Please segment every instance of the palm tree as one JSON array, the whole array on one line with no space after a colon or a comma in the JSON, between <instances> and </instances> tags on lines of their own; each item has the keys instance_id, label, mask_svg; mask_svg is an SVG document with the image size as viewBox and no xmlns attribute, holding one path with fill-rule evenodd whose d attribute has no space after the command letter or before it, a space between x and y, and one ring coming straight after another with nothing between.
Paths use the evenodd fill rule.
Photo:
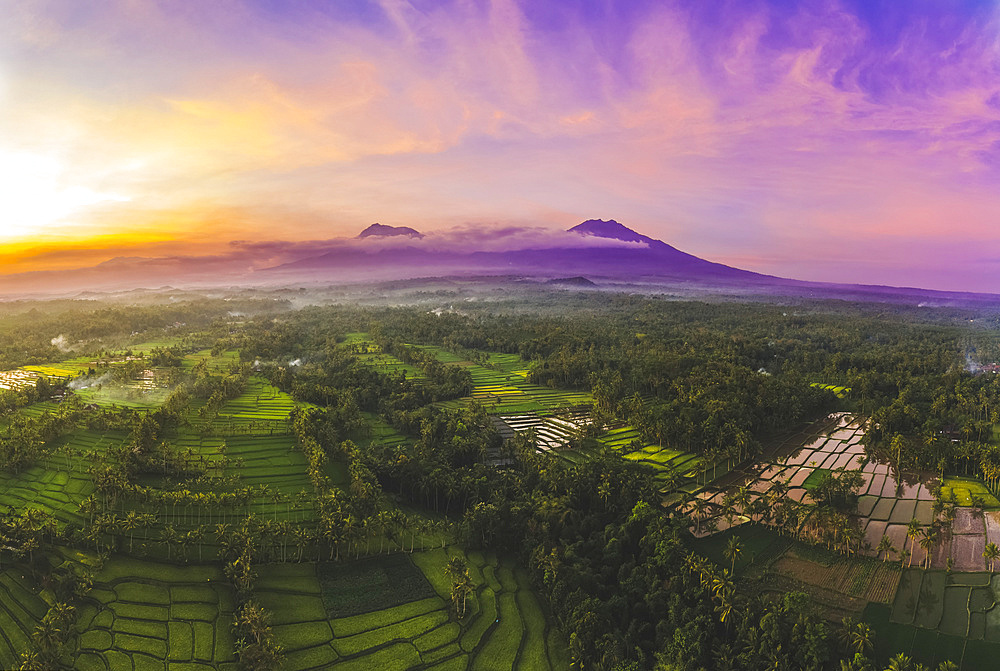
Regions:
<instances>
[{"instance_id":1,"label":"palm tree","mask_svg":"<svg viewBox=\"0 0 1000 671\"><path fill-rule=\"evenodd\" d=\"M711 590L713 594L713 598L718 599L719 603L715 610L719 614L721 623L726 624L728 630L728 620L734 609L735 603L735 587L732 581L730 572L723 569L720 573L712 577L711 582Z\"/></svg>"},{"instance_id":2,"label":"palm tree","mask_svg":"<svg viewBox=\"0 0 1000 671\"><path fill-rule=\"evenodd\" d=\"M859 622L851 630L849 636L849 641L851 649L858 654L863 655L870 654L873 648L872 631L867 623Z\"/></svg>"},{"instance_id":3,"label":"palm tree","mask_svg":"<svg viewBox=\"0 0 1000 671\"><path fill-rule=\"evenodd\" d=\"M133 543L134 531L139 525L139 519L137 514L133 511L129 511L123 520L122 523L124 529L129 532L129 553L131 554L133 550Z\"/></svg>"},{"instance_id":4,"label":"palm tree","mask_svg":"<svg viewBox=\"0 0 1000 671\"><path fill-rule=\"evenodd\" d=\"M931 562L933 549L938 539L937 540L938 533L935 527L931 526L924 529L924 530L919 541L920 548L925 551L925 556L924 565L925 569L929 568Z\"/></svg>"},{"instance_id":5,"label":"palm tree","mask_svg":"<svg viewBox=\"0 0 1000 671\"><path fill-rule=\"evenodd\" d=\"M734 506L738 508L741 514L747 514L747 509L749 508L751 497L749 488L745 486L741 486L735 494L733 500Z\"/></svg>"},{"instance_id":6,"label":"palm tree","mask_svg":"<svg viewBox=\"0 0 1000 671\"><path fill-rule=\"evenodd\" d=\"M473 589L467 566L464 560L460 557L453 557L448 562L445 568L445 574L452 582L452 589L451 594L453 607L460 618L464 616L466 599L468 595ZM458 608L459 600L461 600L462 605L461 609Z\"/></svg>"},{"instance_id":7,"label":"palm tree","mask_svg":"<svg viewBox=\"0 0 1000 671\"><path fill-rule=\"evenodd\" d=\"M915 540L920 533L920 523L916 518L912 518L907 527L907 536L910 540L910 560L908 567L912 565L912 552Z\"/></svg>"},{"instance_id":8,"label":"palm tree","mask_svg":"<svg viewBox=\"0 0 1000 671\"><path fill-rule=\"evenodd\" d=\"M459 615L460 618L464 617L466 611L467 599L468 595L474 592L475 589L467 570L464 575L460 577L459 581L455 584L454 589L460 594L462 606Z\"/></svg>"},{"instance_id":9,"label":"palm tree","mask_svg":"<svg viewBox=\"0 0 1000 671\"><path fill-rule=\"evenodd\" d=\"M998 547L996 543L992 542L986 544L983 556L989 563L990 571L994 571L994 562L998 559L1000 559L1000 547Z\"/></svg>"},{"instance_id":10,"label":"palm tree","mask_svg":"<svg viewBox=\"0 0 1000 671\"><path fill-rule=\"evenodd\" d=\"M896 552L896 549L887 534L884 533L876 549L877 556L881 555L883 562L887 561L888 554L892 552Z\"/></svg>"},{"instance_id":11,"label":"palm tree","mask_svg":"<svg viewBox=\"0 0 1000 671\"><path fill-rule=\"evenodd\" d=\"M187 533L190 543L197 544L198 548L198 561L202 562L202 553L205 531L203 526L199 525Z\"/></svg>"},{"instance_id":12,"label":"palm tree","mask_svg":"<svg viewBox=\"0 0 1000 671\"><path fill-rule=\"evenodd\" d=\"M41 623L36 627L32 634L32 639L39 651L40 655L43 659L50 659L57 656L57 652L62 644L64 636L64 631L56 622L47 617L42 619Z\"/></svg>"},{"instance_id":13,"label":"palm tree","mask_svg":"<svg viewBox=\"0 0 1000 671\"><path fill-rule=\"evenodd\" d=\"M701 525L706 515L708 504L705 499L699 497L694 499L691 505L691 517L696 521L696 533L700 535L701 531Z\"/></svg>"},{"instance_id":14,"label":"palm tree","mask_svg":"<svg viewBox=\"0 0 1000 671\"><path fill-rule=\"evenodd\" d=\"M718 596L724 592L731 591L735 589L732 579L732 574L723 568L720 573L713 576L710 581L711 586L711 590L714 596Z\"/></svg>"},{"instance_id":15,"label":"palm tree","mask_svg":"<svg viewBox=\"0 0 1000 671\"><path fill-rule=\"evenodd\" d=\"M912 671L913 667L912 660L906 655L900 652L890 659L885 671Z\"/></svg>"},{"instance_id":16,"label":"palm tree","mask_svg":"<svg viewBox=\"0 0 1000 671\"><path fill-rule=\"evenodd\" d=\"M729 539L723 552L725 557L731 560L731 573L733 573L735 569L735 560L742 554L743 548L737 536L731 536Z\"/></svg>"},{"instance_id":17,"label":"palm tree","mask_svg":"<svg viewBox=\"0 0 1000 671\"><path fill-rule=\"evenodd\" d=\"M161 532L161 540L166 547L167 550L168 560L170 559L172 546L178 539L178 533L175 527L171 524L165 524Z\"/></svg>"}]
</instances>

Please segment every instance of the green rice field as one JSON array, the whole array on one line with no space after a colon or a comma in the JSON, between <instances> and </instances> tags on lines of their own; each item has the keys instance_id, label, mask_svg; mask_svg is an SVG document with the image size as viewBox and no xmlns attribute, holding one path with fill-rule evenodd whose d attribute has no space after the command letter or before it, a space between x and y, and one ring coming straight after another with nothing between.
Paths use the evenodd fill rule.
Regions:
<instances>
[{"instance_id":1,"label":"green rice field","mask_svg":"<svg viewBox=\"0 0 1000 671\"><path fill-rule=\"evenodd\" d=\"M810 383L810 386L830 391L839 398L842 399L846 398L851 392L851 388L830 384L814 382L815 383Z\"/></svg>"},{"instance_id":2,"label":"green rice field","mask_svg":"<svg viewBox=\"0 0 1000 671\"><path fill-rule=\"evenodd\" d=\"M53 515L60 524L73 523L79 525L84 521L79 511L80 503L94 491L93 481L87 470L93 463L95 456L103 453L111 446L121 444L126 436L113 432L102 433L86 430L79 430L51 444L51 452L35 464L16 473L0 470L0 505L9 506L15 514L28 508L37 508Z\"/></svg>"},{"instance_id":3,"label":"green rice field","mask_svg":"<svg viewBox=\"0 0 1000 671\"><path fill-rule=\"evenodd\" d=\"M942 498L953 501L957 506L973 506L973 497L978 497L984 504L985 508L1000 508L1000 502L989 490L983 482L977 479L957 476L945 476L942 482L941 489Z\"/></svg>"},{"instance_id":4,"label":"green rice field","mask_svg":"<svg viewBox=\"0 0 1000 671\"><path fill-rule=\"evenodd\" d=\"M47 611L48 606L39 594L39 587L23 574L22 570L10 567L0 570L0 669L15 669L19 667L21 653L31 648L30 638L33 631Z\"/></svg>"},{"instance_id":5,"label":"green rice field","mask_svg":"<svg viewBox=\"0 0 1000 671\"><path fill-rule=\"evenodd\" d=\"M524 572L510 562L475 552L466 554L452 545L447 548L367 560L361 566L335 565L328 571L335 579L320 581L315 564L293 564L271 567L257 590L262 604L273 613L273 627L286 655L286 670L295 671L318 668L347 669L407 669L415 667L441 669L560 669L568 667L567 649L559 633L550 627ZM468 600L466 617L459 622L450 612L450 586L443 572L449 556L464 555L476 590ZM368 587L367 599L351 599L359 581ZM346 615L329 607L341 608L345 600L358 605ZM339 570L350 572L342 581L335 580Z\"/></svg>"},{"instance_id":6,"label":"green rice field","mask_svg":"<svg viewBox=\"0 0 1000 671\"><path fill-rule=\"evenodd\" d=\"M181 566L115 557L95 575L94 586L78 613L78 626L81 631L75 656L74 669L132 669L196 668L236 669L232 626L234 602L232 588L216 566Z\"/></svg>"},{"instance_id":7,"label":"green rice field","mask_svg":"<svg viewBox=\"0 0 1000 671\"><path fill-rule=\"evenodd\" d=\"M170 671L237 668L233 623L235 592L218 559L223 528L250 514L273 535L262 550L253 595L270 615L273 632L285 655L284 669L566 669L569 665L566 640L550 623L526 573L511 560L460 549L437 519L414 534L374 530L336 548L343 561L318 563L284 546L299 525L311 526L316 519L314 488L308 477L308 464L292 433L289 418L297 403L259 376L252 375L238 395L206 413L202 400L192 399L180 411L180 421L161 437L195 475L168 477L143 471L134 482L167 499L124 496L109 501L97 490L89 470L130 438L125 432L77 429L50 443L41 460L17 473L0 472L0 502L15 514L33 507L52 514L61 528L86 526L95 516L86 499L105 501L105 527L81 539L80 551L95 568L92 590L77 603L76 632L67 645L73 668L97 671L163 669ZM37 588L16 569L0 569L0 668L17 668L20 653L31 648L30 635L49 607ZM525 385L526 365L516 357L497 355L521 386L522 404L546 411L588 401L588 396ZM474 587L461 620L453 613L444 566L453 555L465 557ZM122 400L122 388L95 386L77 393L99 407L130 406L140 412L155 409L167 394ZM357 441L359 447L402 444L410 441L375 414L364 413L370 428ZM183 358L184 371L204 360L215 374L225 373L236 359L234 351L214 357L206 349ZM331 486L346 486L349 478L344 463L325 464ZM49 400L16 411L33 417L58 410L58 403ZM363 352L366 365L405 370L376 352ZM215 496L236 491L251 492L236 503L218 504ZM500 374L495 370L477 367L482 383Z\"/></svg>"}]
</instances>

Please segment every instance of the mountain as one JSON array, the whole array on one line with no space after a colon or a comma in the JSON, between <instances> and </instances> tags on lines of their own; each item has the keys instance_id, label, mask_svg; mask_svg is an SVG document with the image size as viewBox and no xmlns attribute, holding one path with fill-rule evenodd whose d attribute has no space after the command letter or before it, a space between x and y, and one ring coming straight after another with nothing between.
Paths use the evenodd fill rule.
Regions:
<instances>
[{"instance_id":1,"label":"mountain","mask_svg":"<svg viewBox=\"0 0 1000 671\"><path fill-rule=\"evenodd\" d=\"M662 242L637 233L614 220L591 219L569 229L567 231L581 235L612 239L629 242L643 242L649 245L667 245Z\"/></svg>"},{"instance_id":2,"label":"mountain","mask_svg":"<svg viewBox=\"0 0 1000 671\"><path fill-rule=\"evenodd\" d=\"M359 239L371 237L383 237L406 236L416 238L424 238L423 234L410 227L397 227L389 225L383 225L379 223L374 223L368 227L357 236Z\"/></svg>"},{"instance_id":3,"label":"mountain","mask_svg":"<svg viewBox=\"0 0 1000 671\"><path fill-rule=\"evenodd\" d=\"M494 242L486 230L479 239L474 235L463 237L460 244L447 244L438 237L414 238L418 231L376 224L361 233L364 244L345 245L318 255L275 266L264 272L293 276L297 272L308 272L313 279L324 277L345 277L397 279L422 275L465 274L517 274L535 277L601 276L618 281L654 281L666 278L674 282L707 281L729 284L762 279L779 282L783 280L711 262L681 251L663 242L638 233L613 220L588 220L564 232L552 232L541 238L525 234L523 240L515 236L504 239L505 250L499 251L487 250ZM404 244L381 244L378 239L397 238L403 234L413 240Z\"/></svg>"},{"instance_id":4,"label":"mountain","mask_svg":"<svg viewBox=\"0 0 1000 671\"><path fill-rule=\"evenodd\" d=\"M264 286L277 287L362 282L426 282L426 278L462 277L462 282L494 282L496 286L547 285L568 288L664 293L690 297L722 296L732 299L829 299L933 307L957 307L1000 311L1000 295L894 287L800 281L761 274L702 259L633 230L613 220L590 219L565 231L518 227L462 229L425 236L412 228L373 224L356 237L302 242L231 243L229 250L202 256L118 257L92 266L73 269L33 271L0 275L0 296L75 295L87 290L116 291L169 284L181 288L204 288Z\"/></svg>"}]
</instances>

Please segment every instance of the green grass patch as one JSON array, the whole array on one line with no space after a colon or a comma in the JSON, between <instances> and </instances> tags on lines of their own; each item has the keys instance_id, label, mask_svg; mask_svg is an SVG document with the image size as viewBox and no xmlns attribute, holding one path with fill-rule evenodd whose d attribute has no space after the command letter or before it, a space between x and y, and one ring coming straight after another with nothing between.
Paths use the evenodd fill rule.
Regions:
<instances>
[{"instance_id":1,"label":"green grass patch","mask_svg":"<svg viewBox=\"0 0 1000 671\"><path fill-rule=\"evenodd\" d=\"M477 648L486 632L495 622L497 615L496 593L490 588L485 586L479 595L479 602L481 606L481 611L473 623L462 635L459 643L464 651L471 652Z\"/></svg>"},{"instance_id":2,"label":"green grass patch","mask_svg":"<svg viewBox=\"0 0 1000 671\"><path fill-rule=\"evenodd\" d=\"M333 645L340 654L345 656L354 655L376 647L390 641L398 639L414 639L443 624L448 621L448 613L442 610L438 610L385 627L361 633L348 637L335 639Z\"/></svg>"},{"instance_id":3,"label":"green grass patch","mask_svg":"<svg viewBox=\"0 0 1000 671\"><path fill-rule=\"evenodd\" d=\"M435 596L436 592L421 570L417 568L406 552L344 564L320 563L318 572L323 602L331 618L341 618L389 608L406 603Z\"/></svg>"},{"instance_id":4,"label":"green grass patch","mask_svg":"<svg viewBox=\"0 0 1000 671\"><path fill-rule=\"evenodd\" d=\"M958 506L971 506L973 502L973 497L978 497L983 501L986 508L1000 508L1000 501L989 490L983 482L977 479L957 476L945 476L942 482L942 498L948 499L949 493L954 495L954 500Z\"/></svg>"},{"instance_id":5,"label":"green grass patch","mask_svg":"<svg viewBox=\"0 0 1000 671\"><path fill-rule=\"evenodd\" d=\"M425 633L415 639L414 643L418 650L422 653L439 648L457 640L461 632L460 624L454 622L450 622Z\"/></svg>"},{"instance_id":6,"label":"green grass patch","mask_svg":"<svg viewBox=\"0 0 1000 671\"><path fill-rule=\"evenodd\" d=\"M299 650L285 651L285 663L283 667L284 671L295 671L299 669L326 669L336 662L339 657L335 650L329 645L321 645L315 647Z\"/></svg>"},{"instance_id":7,"label":"green grass patch","mask_svg":"<svg viewBox=\"0 0 1000 671\"><path fill-rule=\"evenodd\" d=\"M329 621L318 621L316 622L301 622L277 626L273 628L275 634L282 647L288 650L296 650L314 647L328 643L333 639L333 633Z\"/></svg>"},{"instance_id":8,"label":"green grass patch","mask_svg":"<svg viewBox=\"0 0 1000 671\"><path fill-rule=\"evenodd\" d=\"M523 634L523 626L516 602L516 597L514 593L505 592L498 596L499 612L495 627L486 640L480 653L476 655L472 665L472 669L487 669L508 668L512 667L518 652Z\"/></svg>"},{"instance_id":9,"label":"green grass patch","mask_svg":"<svg viewBox=\"0 0 1000 671\"><path fill-rule=\"evenodd\" d=\"M811 492L823 482L833 471L829 469L821 468L815 468L805 480L802 485L806 490Z\"/></svg>"},{"instance_id":10,"label":"green grass patch","mask_svg":"<svg viewBox=\"0 0 1000 671\"><path fill-rule=\"evenodd\" d=\"M375 669L382 671L405 671L412 668L418 667L421 661L419 654L415 647L409 643L397 643L367 655L339 662L336 667L337 671L371 671Z\"/></svg>"},{"instance_id":11,"label":"green grass patch","mask_svg":"<svg viewBox=\"0 0 1000 671\"><path fill-rule=\"evenodd\" d=\"M521 668L536 670L550 669L549 661L546 651L545 635L547 624L543 613L536 597L532 592L526 589L520 589L517 593L517 605L523 621L525 640L519 661Z\"/></svg>"},{"instance_id":12,"label":"green grass patch","mask_svg":"<svg viewBox=\"0 0 1000 671\"><path fill-rule=\"evenodd\" d=\"M333 620L332 624L334 632L337 637L345 637L383 627L434 611L443 609L446 603L438 597L434 597L412 602L392 608L385 609L359 615Z\"/></svg>"}]
</instances>

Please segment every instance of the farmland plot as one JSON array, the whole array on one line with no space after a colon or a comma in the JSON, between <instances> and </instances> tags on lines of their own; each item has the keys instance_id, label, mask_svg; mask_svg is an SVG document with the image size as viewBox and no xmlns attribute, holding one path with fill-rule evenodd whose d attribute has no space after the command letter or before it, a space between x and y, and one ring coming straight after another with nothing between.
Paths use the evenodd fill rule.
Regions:
<instances>
[{"instance_id":1,"label":"farmland plot","mask_svg":"<svg viewBox=\"0 0 1000 671\"><path fill-rule=\"evenodd\" d=\"M6 568L0 571L0 668L13 669L19 667L21 653L32 648L31 635L49 608L38 594L39 588L23 575L22 570L15 568Z\"/></svg>"},{"instance_id":2,"label":"farmland plot","mask_svg":"<svg viewBox=\"0 0 1000 671\"><path fill-rule=\"evenodd\" d=\"M113 669L123 668L160 669L169 667L235 669L234 645L231 627L234 608L233 590L218 568L213 566L181 567L162 563L114 558L95 576L94 587L79 610L78 625L81 632L75 663L76 668Z\"/></svg>"},{"instance_id":3,"label":"farmland plot","mask_svg":"<svg viewBox=\"0 0 1000 671\"><path fill-rule=\"evenodd\" d=\"M316 564L301 564L266 567L258 592L262 604L273 612L273 629L286 650L286 670L295 671L317 668L350 669L466 668L539 670L568 668L565 644L553 630L551 637L543 611L523 572L504 560L450 548L370 559L360 563L325 565L318 578ZM459 622L451 612L450 585L443 572L449 556L465 556L475 590L466 603L467 616ZM365 586L362 599L359 585Z\"/></svg>"}]
</instances>

